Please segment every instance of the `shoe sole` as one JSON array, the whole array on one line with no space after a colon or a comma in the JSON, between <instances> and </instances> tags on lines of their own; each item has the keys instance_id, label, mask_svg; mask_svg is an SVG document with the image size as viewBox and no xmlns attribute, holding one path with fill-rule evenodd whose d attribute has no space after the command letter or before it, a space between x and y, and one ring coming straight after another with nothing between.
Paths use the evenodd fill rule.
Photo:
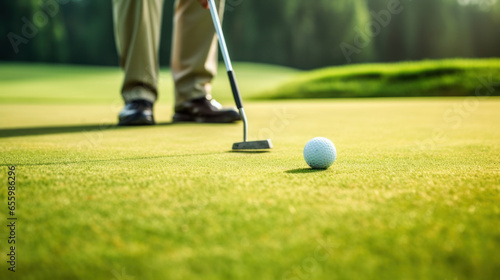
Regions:
<instances>
[{"instance_id":1,"label":"shoe sole","mask_svg":"<svg viewBox=\"0 0 500 280\"><path fill-rule=\"evenodd\" d=\"M141 114L137 115L134 115L128 116L119 120L118 126L138 126L151 125L155 125L155 122L153 116L145 116Z\"/></svg>"},{"instance_id":2,"label":"shoe sole","mask_svg":"<svg viewBox=\"0 0 500 280\"><path fill-rule=\"evenodd\" d=\"M209 118L196 116L188 115L190 114L175 113L173 117L173 122L176 123L186 122L193 123L193 122L198 123L233 123L242 119L238 118L231 116L211 117Z\"/></svg>"}]
</instances>

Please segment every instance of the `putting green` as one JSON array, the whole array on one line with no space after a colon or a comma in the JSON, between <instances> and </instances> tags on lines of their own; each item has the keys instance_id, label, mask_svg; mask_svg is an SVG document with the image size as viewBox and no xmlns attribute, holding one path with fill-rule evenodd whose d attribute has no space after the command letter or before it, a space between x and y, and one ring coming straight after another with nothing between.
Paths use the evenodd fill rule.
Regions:
<instances>
[{"instance_id":1,"label":"putting green","mask_svg":"<svg viewBox=\"0 0 500 280\"><path fill-rule=\"evenodd\" d=\"M477 88L479 84L487 85L491 90L490 95L500 96L500 59L488 58L486 59L455 59L433 60L401 62L397 63L361 64L342 66L336 66L305 72L284 84L260 94L262 99L342 98L369 97L408 97L437 96L473 96L478 93Z\"/></svg>"},{"instance_id":2,"label":"putting green","mask_svg":"<svg viewBox=\"0 0 500 280\"><path fill-rule=\"evenodd\" d=\"M56 65L8 63L0 63L0 104L10 103L23 104L122 104L119 92L123 76L121 70L116 67L76 66ZM235 69L239 85L243 89L246 98L251 98L265 90L271 90L300 71L284 67L249 63L235 63ZM159 76L159 104L170 104L173 100L172 90L173 86L170 69L162 69ZM219 71L220 75L215 79L213 87L214 96L220 101L227 102L232 102L232 95L228 89L228 81L224 67L220 64Z\"/></svg>"},{"instance_id":3,"label":"putting green","mask_svg":"<svg viewBox=\"0 0 500 280\"><path fill-rule=\"evenodd\" d=\"M7 165L15 165L17 170L17 279L374 279L493 279L499 275L500 243L500 97L468 98L347 99L247 102L246 110L250 121L251 139L272 138L275 148L269 153L234 153L230 151L232 143L241 140L242 124L225 125L169 124L172 106L166 102L154 107L160 126L119 128L113 126L120 105L98 101L81 104L24 104L18 101L0 105L0 180L7 183ZM309 170L302 157L302 147L314 136L328 137L337 145L338 161L327 171ZM3 225L1 247L2 279L7 275L7 230ZM0 191L0 220L7 223L7 191Z\"/></svg>"}]
</instances>

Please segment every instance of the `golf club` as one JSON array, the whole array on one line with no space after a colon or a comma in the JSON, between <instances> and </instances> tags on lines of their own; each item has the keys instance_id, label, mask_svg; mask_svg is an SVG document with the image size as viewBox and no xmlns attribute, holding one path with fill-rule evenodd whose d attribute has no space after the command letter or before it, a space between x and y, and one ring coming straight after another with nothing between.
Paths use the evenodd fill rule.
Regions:
<instances>
[{"instance_id":1,"label":"golf club","mask_svg":"<svg viewBox=\"0 0 500 280\"><path fill-rule=\"evenodd\" d=\"M266 149L270 149L273 147L270 139L257 141L247 141L248 123L243 106L241 97L236 80L232 65L227 48L221 25L216 7L214 0L209 0L209 7L213 21L216 32L218 36L220 46L223 57L231 86L232 91L235 102L238 109L244 125L243 142L234 143L232 149L235 150L247 150Z\"/></svg>"}]
</instances>

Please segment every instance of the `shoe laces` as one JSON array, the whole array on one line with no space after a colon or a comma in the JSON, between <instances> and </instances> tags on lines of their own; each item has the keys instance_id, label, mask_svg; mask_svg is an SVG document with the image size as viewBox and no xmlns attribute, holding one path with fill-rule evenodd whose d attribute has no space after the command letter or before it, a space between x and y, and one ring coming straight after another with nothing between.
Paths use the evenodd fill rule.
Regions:
<instances>
[{"instance_id":1,"label":"shoe laces","mask_svg":"<svg viewBox=\"0 0 500 280\"><path fill-rule=\"evenodd\" d=\"M145 107L147 108L151 108L153 104L147 100L137 99L138 100L133 100L128 104L131 104L132 107L137 108Z\"/></svg>"},{"instance_id":2,"label":"shoe laces","mask_svg":"<svg viewBox=\"0 0 500 280\"><path fill-rule=\"evenodd\" d=\"M218 109L222 109L224 107L221 104L214 99L210 99L209 101L211 104L213 106Z\"/></svg>"}]
</instances>

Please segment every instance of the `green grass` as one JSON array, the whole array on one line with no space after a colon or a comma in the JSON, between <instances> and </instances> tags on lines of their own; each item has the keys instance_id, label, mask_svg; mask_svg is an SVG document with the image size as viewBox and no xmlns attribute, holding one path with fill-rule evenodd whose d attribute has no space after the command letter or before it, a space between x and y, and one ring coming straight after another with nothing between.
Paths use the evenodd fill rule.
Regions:
<instances>
[{"instance_id":1,"label":"green grass","mask_svg":"<svg viewBox=\"0 0 500 280\"><path fill-rule=\"evenodd\" d=\"M120 69L113 67L105 67L83 66L77 67L61 65L27 64L20 64L0 63L0 104L8 103L13 104L107 104L122 103L119 94L123 75ZM298 71L293 69L277 66L263 65L247 63L237 63L234 67L241 87L245 89L244 93L245 97L250 98L263 91L268 90L289 79ZM227 86L228 82L223 64L219 66L219 75L213 86L213 96L218 100L224 102L232 102L232 95ZM159 78L159 102L163 104L172 103L173 97L173 85L169 69L162 69Z\"/></svg>"},{"instance_id":2,"label":"green grass","mask_svg":"<svg viewBox=\"0 0 500 280\"><path fill-rule=\"evenodd\" d=\"M500 102L498 97L451 97L441 98L298 100L246 103L252 139L271 137L275 147L270 153L231 153L231 143L241 140L242 124L224 125L168 124L173 110L170 102L164 101L155 107L159 126L122 128L112 126L121 107L99 96L108 94L112 85L99 70L74 67L74 73L80 75L79 86L88 85L98 90L85 99L82 88L70 86L72 66L65 68L58 83L59 70L45 66L43 73L47 78L0 81L3 101L0 106L0 181L7 182L7 165L13 164L17 167L18 265L16 279L326 279L497 279L500 272ZM309 170L302 157L302 148L308 140L317 136L327 137L336 144L338 155L336 163L326 171ZM2 90L7 86L26 92L52 81L54 101L18 99ZM0 245L0 278L13 277L6 269L7 230L2 226ZM252 92L254 75L262 75L264 65L256 73L240 76L243 92ZM0 220L7 221L6 190L0 191ZM85 100L79 104L65 94L76 89ZM116 77L116 70L103 69ZM266 87L277 86L270 79ZM283 76L295 74L285 69Z\"/></svg>"},{"instance_id":3,"label":"green grass","mask_svg":"<svg viewBox=\"0 0 500 280\"><path fill-rule=\"evenodd\" d=\"M451 60L434 60L415 62L407 62L387 64L362 64L338 67L332 67L304 73L296 77L291 81L282 85L277 88L269 90L257 97L258 99L323 98L380 97L436 96L464 96L475 95L478 83L485 82L491 84L496 90L494 95L500 95L500 59L455 59Z\"/></svg>"}]
</instances>

